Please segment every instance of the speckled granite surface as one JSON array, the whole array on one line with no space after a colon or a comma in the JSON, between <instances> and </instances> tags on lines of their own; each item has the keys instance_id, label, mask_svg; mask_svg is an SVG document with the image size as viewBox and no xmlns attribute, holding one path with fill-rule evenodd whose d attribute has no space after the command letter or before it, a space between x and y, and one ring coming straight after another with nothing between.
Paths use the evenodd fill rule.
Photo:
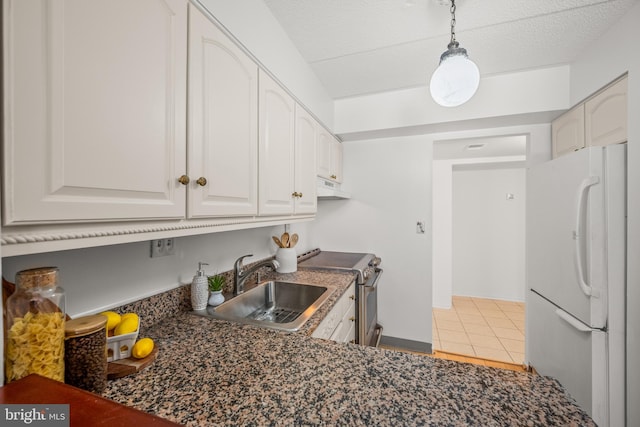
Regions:
<instances>
[{"instance_id":1,"label":"speckled granite surface","mask_svg":"<svg viewBox=\"0 0 640 427\"><path fill-rule=\"evenodd\" d=\"M103 395L119 402L189 426L339 425L370 426L430 425L458 426L593 426L593 422L565 393L558 383L545 377L348 344L339 344L309 337L315 326L290 334L196 316L189 313L179 313L141 331L141 336L153 337L160 351L154 364L137 374L110 382ZM286 280L314 280L350 281L349 277L304 276L311 273L298 271ZM324 305L310 321L317 324L342 292L336 292L329 303Z\"/></svg>"}]
</instances>

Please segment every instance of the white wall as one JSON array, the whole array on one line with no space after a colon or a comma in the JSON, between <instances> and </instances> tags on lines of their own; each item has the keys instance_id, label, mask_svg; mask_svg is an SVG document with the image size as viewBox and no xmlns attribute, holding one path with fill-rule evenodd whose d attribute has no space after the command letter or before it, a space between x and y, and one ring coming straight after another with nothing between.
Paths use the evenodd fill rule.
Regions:
<instances>
[{"instance_id":1,"label":"white wall","mask_svg":"<svg viewBox=\"0 0 640 427\"><path fill-rule=\"evenodd\" d=\"M141 242L92 248L4 258L2 262L2 271L6 280L13 281L16 272L28 268L53 265L60 268L60 284L66 290L67 312L73 317L94 313L168 290L190 282L197 269L198 260L210 263L205 270L208 274L232 269L234 261L241 255L253 253L254 257L245 262L250 262L273 255L277 249L270 235L280 235L284 230L284 225L250 230L243 230L196 236L183 237L175 239L176 253L170 257L150 258L150 242ZM307 224L291 224L290 230L300 233L300 241L297 247L300 252L310 249Z\"/></svg>"},{"instance_id":2,"label":"white wall","mask_svg":"<svg viewBox=\"0 0 640 427\"><path fill-rule=\"evenodd\" d=\"M457 170L453 168L453 295L498 299L514 301L525 301L525 168L505 169L495 168L487 169ZM514 199L507 199L506 194L512 194Z\"/></svg>"},{"instance_id":3,"label":"white wall","mask_svg":"<svg viewBox=\"0 0 640 427\"><path fill-rule=\"evenodd\" d=\"M431 230L429 226L431 222L431 170L432 142L425 136L351 142L344 145L344 189L352 193L352 200L334 200L320 201L317 220L309 224L316 245L323 249L360 252L373 252L381 257L384 271L379 289L379 320L385 329L382 335L422 342L431 342ZM426 234L416 234L416 223L419 219L427 224Z\"/></svg>"},{"instance_id":4,"label":"white wall","mask_svg":"<svg viewBox=\"0 0 640 427\"><path fill-rule=\"evenodd\" d=\"M427 84L423 87L337 100L335 104L336 115L335 122L335 132L340 135L382 129L392 129L425 125L446 122L456 122L493 117L510 116L567 109L569 98L569 66L563 66L481 78L479 90L470 101L460 107L452 108L441 107L431 99Z\"/></svg>"},{"instance_id":5,"label":"white wall","mask_svg":"<svg viewBox=\"0 0 640 427\"><path fill-rule=\"evenodd\" d=\"M571 103L576 103L618 76L628 71L628 197L627 288L628 297L627 305L627 426L640 426L640 364L637 363L640 352L640 279L640 232L640 119L640 59L637 43L640 38L640 4L637 4L613 27L600 39L583 52L571 66Z\"/></svg>"},{"instance_id":6,"label":"white wall","mask_svg":"<svg viewBox=\"0 0 640 427\"><path fill-rule=\"evenodd\" d=\"M298 51L263 1L259 0L244 0L240 1L218 0L195 0L201 4L250 51L252 55L284 85L289 89L300 102L304 105L330 130L334 127L334 108L333 101L329 96L322 84Z\"/></svg>"}]
</instances>

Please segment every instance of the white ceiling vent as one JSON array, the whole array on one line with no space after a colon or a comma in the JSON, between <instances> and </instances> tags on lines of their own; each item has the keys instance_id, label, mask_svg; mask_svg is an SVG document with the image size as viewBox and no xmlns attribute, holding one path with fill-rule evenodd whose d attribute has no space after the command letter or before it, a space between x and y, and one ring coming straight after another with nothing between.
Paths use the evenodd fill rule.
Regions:
<instances>
[{"instance_id":1,"label":"white ceiling vent","mask_svg":"<svg viewBox=\"0 0 640 427\"><path fill-rule=\"evenodd\" d=\"M479 150L485 147L487 145L484 143L476 143L474 144L470 144L465 146L465 149L468 150Z\"/></svg>"}]
</instances>

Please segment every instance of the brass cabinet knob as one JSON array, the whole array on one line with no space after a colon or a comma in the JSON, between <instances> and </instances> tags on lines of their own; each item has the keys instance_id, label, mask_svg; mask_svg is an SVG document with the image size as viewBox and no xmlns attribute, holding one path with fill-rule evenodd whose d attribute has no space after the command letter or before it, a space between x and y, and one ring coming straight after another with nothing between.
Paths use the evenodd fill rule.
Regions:
<instances>
[{"instance_id":1,"label":"brass cabinet knob","mask_svg":"<svg viewBox=\"0 0 640 427\"><path fill-rule=\"evenodd\" d=\"M297 197L295 198L302 197L302 193L294 192L293 194L292 192L292 197Z\"/></svg>"},{"instance_id":2,"label":"brass cabinet knob","mask_svg":"<svg viewBox=\"0 0 640 427\"><path fill-rule=\"evenodd\" d=\"M349 299L354 300L355 300L355 295L351 295L350 294Z\"/></svg>"},{"instance_id":3,"label":"brass cabinet knob","mask_svg":"<svg viewBox=\"0 0 640 427\"><path fill-rule=\"evenodd\" d=\"M298 193L298 197L301 198L303 197L303 193Z\"/></svg>"},{"instance_id":4,"label":"brass cabinet knob","mask_svg":"<svg viewBox=\"0 0 640 427\"><path fill-rule=\"evenodd\" d=\"M199 177L196 183L201 186L205 186L207 183L207 181L205 177Z\"/></svg>"},{"instance_id":5,"label":"brass cabinet knob","mask_svg":"<svg viewBox=\"0 0 640 427\"><path fill-rule=\"evenodd\" d=\"M183 175L178 178L178 182L184 185L185 185L189 184L190 180L190 179L187 175Z\"/></svg>"},{"instance_id":6,"label":"brass cabinet knob","mask_svg":"<svg viewBox=\"0 0 640 427\"><path fill-rule=\"evenodd\" d=\"M351 316L353 317L350 317L349 320L353 322L354 320L355 322L355 317Z\"/></svg>"},{"instance_id":7,"label":"brass cabinet knob","mask_svg":"<svg viewBox=\"0 0 640 427\"><path fill-rule=\"evenodd\" d=\"M330 177L333 179L337 179L337 176L334 174L333 173Z\"/></svg>"}]
</instances>

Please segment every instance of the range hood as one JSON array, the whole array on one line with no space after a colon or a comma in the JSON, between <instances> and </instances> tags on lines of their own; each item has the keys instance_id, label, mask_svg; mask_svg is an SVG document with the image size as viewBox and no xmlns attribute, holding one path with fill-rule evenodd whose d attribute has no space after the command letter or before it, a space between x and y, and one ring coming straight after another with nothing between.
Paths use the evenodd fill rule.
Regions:
<instances>
[{"instance_id":1,"label":"range hood","mask_svg":"<svg viewBox=\"0 0 640 427\"><path fill-rule=\"evenodd\" d=\"M317 199L350 199L351 195L345 192L340 189L340 184L322 178L318 178L317 183Z\"/></svg>"}]
</instances>

